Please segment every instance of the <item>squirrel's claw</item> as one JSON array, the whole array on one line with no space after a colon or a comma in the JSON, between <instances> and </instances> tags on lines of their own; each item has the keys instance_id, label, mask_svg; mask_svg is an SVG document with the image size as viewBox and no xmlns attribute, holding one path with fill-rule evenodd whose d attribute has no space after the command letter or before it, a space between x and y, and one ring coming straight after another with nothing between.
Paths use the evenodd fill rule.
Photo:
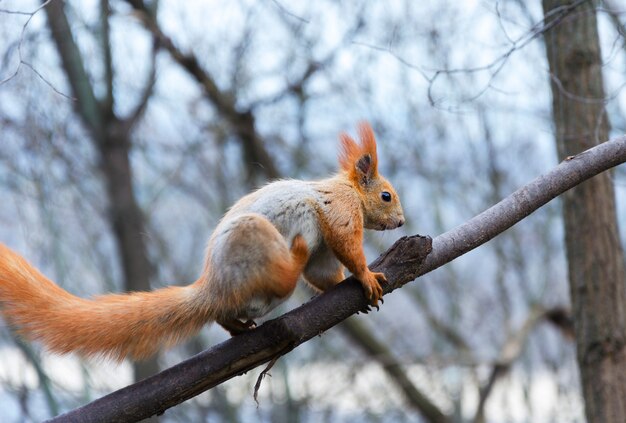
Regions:
<instances>
[{"instance_id":1,"label":"squirrel's claw","mask_svg":"<svg viewBox=\"0 0 626 423\"><path fill-rule=\"evenodd\" d=\"M380 309L378 303L380 300L382 304L383 289L380 282L386 282L386 279L383 273L379 273L369 272L363 276L363 277L360 281L364 289L366 298L369 300L369 305L374 307L378 310ZM371 307L370 309L368 305L368 311L371 311Z\"/></svg>"}]
</instances>

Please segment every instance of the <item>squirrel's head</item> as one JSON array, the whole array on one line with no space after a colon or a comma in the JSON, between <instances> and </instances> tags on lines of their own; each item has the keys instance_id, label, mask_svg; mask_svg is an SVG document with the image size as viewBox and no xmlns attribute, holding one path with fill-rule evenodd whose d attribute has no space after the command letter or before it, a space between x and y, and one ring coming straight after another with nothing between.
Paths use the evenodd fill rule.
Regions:
<instances>
[{"instance_id":1,"label":"squirrel's head","mask_svg":"<svg viewBox=\"0 0 626 423\"><path fill-rule=\"evenodd\" d=\"M358 143L348 135L344 133L340 136L342 148L339 160L341 168L360 196L363 207L364 221L364 227L368 229L381 230L394 229L403 225L405 221L399 197L393 187L385 178L378 174L377 161L376 141L372 128L367 122L362 122L358 128L360 143Z\"/></svg>"}]
</instances>

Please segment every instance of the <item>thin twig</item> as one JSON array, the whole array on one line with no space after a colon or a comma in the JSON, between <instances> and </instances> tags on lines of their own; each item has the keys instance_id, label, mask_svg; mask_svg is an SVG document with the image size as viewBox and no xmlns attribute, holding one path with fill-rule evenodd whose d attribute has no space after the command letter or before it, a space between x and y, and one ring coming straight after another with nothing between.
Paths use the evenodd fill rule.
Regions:
<instances>
[{"instance_id":1,"label":"thin twig","mask_svg":"<svg viewBox=\"0 0 626 423\"><path fill-rule=\"evenodd\" d=\"M276 0L271 0L280 11L282 13L290 17L300 21L304 23L308 24L310 21L295 14L286 9L281 3Z\"/></svg>"},{"instance_id":2,"label":"thin twig","mask_svg":"<svg viewBox=\"0 0 626 423\"><path fill-rule=\"evenodd\" d=\"M405 66L418 72L428 83L427 96L431 105L438 107L437 102L434 97L433 92L433 88L437 79L443 75L466 74L490 71L488 80L485 84L479 91L465 99L463 101L471 102L484 94L488 89L492 87L492 83L502 70L512 55L526 46L540 36L546 31L559 23L567 16L588 0L578 0L572 4L554 9L541 21L535 25L527 32L514 40L511 40L505 32L506 38L510 40L511 47L488 64L465 68L437 69L430 69L413 63L389 47L381 46L359 41L353 41L353 44L384 52L390 55L399 62ZM499 11L496 3L496 14L500 16Z\"/></svg>"},{"instance_id":3,"label":"thin twig","mask_svg":"<svg viewBox=\"0 0 626 423\"><path fill-rule=\"evenodd\" d=\"M20 38L17 49L18 53L19 62L14 72L4 79L0 81L1 86L16 77L23 65L32 70L38 77L58 94L66 98L73 100L73 98L63 93L58 89L30 64L23 59L22 48L25 37L25 34L27 27L35 15L54 0L47 0L38 7L32 12L15 11L4 9L0 9L0 13L29 16L28 18L22 27Z\"/></svg>"},{"instance_id":4,"label":"thin twig","mask_svg":"<svg viewBox=\"0 0 626 423\"><path fill-rule=\"evenodd\" d=\"M257 405L257 407L260 405L258 399L258 393L261 386L262 381L266 375L271 377L272 376L268 372L275 364L280 357L281 356L276 356L270 361L266 367L259 375L255 384L253 398Z\"/></svg>"}]
</instances>

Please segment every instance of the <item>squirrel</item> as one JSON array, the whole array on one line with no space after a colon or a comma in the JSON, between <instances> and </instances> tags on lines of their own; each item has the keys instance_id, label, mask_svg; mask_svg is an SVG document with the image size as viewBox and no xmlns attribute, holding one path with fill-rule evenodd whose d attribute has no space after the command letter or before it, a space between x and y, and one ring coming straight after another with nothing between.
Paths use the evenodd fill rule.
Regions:
<instances>
[{"instance_id":1,"label":"squirrel","mask_svg":"<svg viewBox=\"0 0 626 423\"><path fill-rule=\"evenodd\" d=\"M362 245L364 228L378 230L394 229L403 225L404 217L399 197L390 183L379 174L375 135L370 125L364 122L359 125L359 143L345 133L341 133L340 171L334 176L320 181L279 180L268 184L238 200L221 219L208 242L202 274L194 283L186 286L171 286L152 291L102 295L89 299L76 297L53 283L19 255L0 243L0 310L7 322L26 338L40 341L50 350L57 353L75 352L87 356L103 356L119 361L129 356L135 359L144 359L156 353L159 348L171 346L196 333L208 322L217 322L234 336L255 327L254 319L263 316L289 297L301 275L315 290L324 291L344 280L344 266L359 280L370 303L375 306L382 297L381 281L386 281L384 274L369 271Z\"/></svg>"}]
</instances>

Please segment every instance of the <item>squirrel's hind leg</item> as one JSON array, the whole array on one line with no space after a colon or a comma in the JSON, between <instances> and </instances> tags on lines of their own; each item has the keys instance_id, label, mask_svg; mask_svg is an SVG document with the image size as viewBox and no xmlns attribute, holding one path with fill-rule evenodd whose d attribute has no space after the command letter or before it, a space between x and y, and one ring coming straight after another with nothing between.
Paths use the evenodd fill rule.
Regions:
<instances>
[{"instance_id":1,"label":"squirrel's hind leg","mask_svg":"<svg viewBox=\"0 0 626 423\"><path fill-rule=\"evenodd\" d=\"M222 231L218 233L212 247L211 266L216 272L210 282L211 290L229 293L223 296L231 300L218 307L217 322L232 334L239 334L255 326L252 320L266 314L290 296L309 258L309 252L305 239L300 235L294 236L291 247L270 221L260 214L247 213L227 221Z\"/></svg>"}]
</instances>

